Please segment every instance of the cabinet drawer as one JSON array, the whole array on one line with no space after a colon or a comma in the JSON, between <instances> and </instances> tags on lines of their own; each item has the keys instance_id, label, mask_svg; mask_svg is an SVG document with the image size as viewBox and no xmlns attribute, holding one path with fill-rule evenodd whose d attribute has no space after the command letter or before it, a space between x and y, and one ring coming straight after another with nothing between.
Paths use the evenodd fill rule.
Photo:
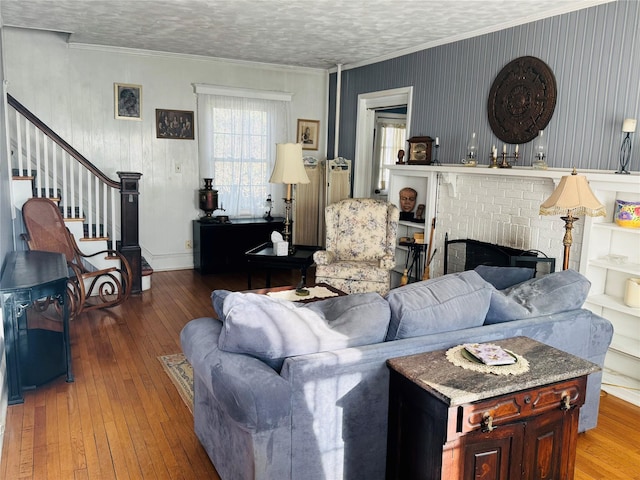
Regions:
<instances>
[{"instance_id":1,"label":"cabinet drawer","mask_svg":"<svg viewBox=\"0 0 640 480\"><path fill-rule=\"evenodd\" d=\"M579 378L522 391L471 404L460 406L458 412L457 433L469 432L511 422L515 420L522 420L551 411L579 407L583 405L586 385L586 377Z\"/></svg>"}]
</instances>

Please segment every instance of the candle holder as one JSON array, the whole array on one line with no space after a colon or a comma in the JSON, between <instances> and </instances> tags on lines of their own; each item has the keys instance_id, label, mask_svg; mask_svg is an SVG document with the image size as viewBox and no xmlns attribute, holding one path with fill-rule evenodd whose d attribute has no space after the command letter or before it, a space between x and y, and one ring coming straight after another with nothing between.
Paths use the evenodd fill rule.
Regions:
<instances>
[{"instance_id":1,"label":"candle holder","mask_svg":"<svg viewBox=\"0 0 640 480\"><path fill-rule=\"evenodd\" d=\"M631 141L630 134L635 132L637 121L634 119L624 119L622 131L625 135L623 139L620 151L620 156L619 161L620 169L614 173L621 174L630 174L630 171L628 169L630 161L631 145Z\"/></svg>"},{"instance_id":2,"label":"candle holder","mask_svg":"<svg viewBox=\"0 0 640 480\"><path fill-rule=\"evenodd\" d=\"M509 161L509 159L513 159L513 164L517 163L519 157L518 146L516 146L516 149L513 155L509 155L506 150L506 145L501 155L501 160L499 163L498 160L497 151L494 145L490 154L490 161L489 168L512 168L512 165Z\"/></svg>"},{"instance_id":3,"label":"candle holder","mask_svg":"<svg viewBox=\"0 0 640 480\"><path fill-rule=\"evenodd\" d=\"M497 166L500 168L512 168L512 164L510 163L509 163L508 159L513 159L513 164L517 163L519 157L519 153L517 151L511 156L507 154L508 153L503 151L502 155L502 162Z\"/></svg>"},{"instance_id":4,"label":"candle holder","mask_svg":"<svg viewBox=\"0 0 640 480\"><path fill-rule=\"evenodd\" d=\"M434 157L431 163L433 165L440 166L443 165L439 162L438 157L439 144L436 144L434 147Z\"/></svg>"},{"instance_id":5,"label":"candle holder","mask_svg":"<svg viewBox=\"0 0 640 480\"><path fill-rule=\"evenodd\" d=\"M631 145L630 134L631 133L627 132L623 140L620 151L620 169L614 173L621 174L630 174L628 168L630 160Z\"/></svg>"},{"instance_id":6,"label":"candle holder","mask_svg":"<svg viewBox=\"0 0 640 480\"><path fill-rule=\"evenodd\" d=\"M489 153L490 162L488 166L488 168L499 168L500 166L498 162L497 161L497 153L495 150L495 146L494 148L490 154Z\"/></svg>"}]
</instances>

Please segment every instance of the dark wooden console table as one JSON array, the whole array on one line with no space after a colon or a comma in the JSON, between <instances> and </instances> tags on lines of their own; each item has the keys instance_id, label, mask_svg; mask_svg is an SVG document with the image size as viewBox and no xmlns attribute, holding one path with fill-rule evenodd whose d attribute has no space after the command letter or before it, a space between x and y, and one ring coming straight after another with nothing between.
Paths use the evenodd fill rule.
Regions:
<instances>
[{"instance_id":1,"label":"dark wooden console table","mask_svg":"<svg viewBox=\"0 0 640 480\"><path fill-rule=\"evenodd\" d=\"M22 391L33 388L66 373L66 382L74 382L72 370L69 331L69 317L67 293L68 272L66 259L63 254L37 251L22 251L8 253L3 266L0 284L4 322L5 346L9 395L8 404L24 403ZM36 301L48 297L62 305L62 332L40 329L27 329L26 308Z\"/></svg>"},{"instance_id":2,"label":"dark wooden console table","mask_svg":"<svg viewBox=\"0 0 640 480\"><path fill-rule=\"evenodd\" d=\"M281 256L276 255L271 242L267 242L247 251L245 255L248 266L248 289L252 289L252 267L261 267L266 269L266 288L271 287L271 269L300 269L301 273L301 280L297 287L302 287L306 286L306 279L307 269L314 263L313 258L313 254L322 247L314 246L295 245L293 254Z\"/></svg>"},{"instance_id":3,"label":"dark wooden console table","mask_svg":"<svg viewBox=\"0 0 640 480\"><path fill-rule=\"evenodd\" d=\"M272 231L282 232L285 221L281 218L274 218L271 222L261 218L232 218L230 223L221 223L193 220L193 249L194 269L203 274L219 273L231 271L244 271L247 267L245 252L256 245L269 241Z\"/></svg>"},{"instance_id":4,"label":"dark wooden console table","mask_svg":"<svg viewBox=\"0 0 640 480\"><path fill-rule=\"evenodd\" d=\"M521 479L546 479L569 480L573 478L579 409L584 403L587 375L601 369L597 365L525 337L492 342L524 357L531 364L528 372L513 376L477 372L459 367L448 361L443 350L388 360L391 375L390 386L386 480L423 479L460 479L469 480L484 478L512 480Z\"/></svg>"}]
</instances>

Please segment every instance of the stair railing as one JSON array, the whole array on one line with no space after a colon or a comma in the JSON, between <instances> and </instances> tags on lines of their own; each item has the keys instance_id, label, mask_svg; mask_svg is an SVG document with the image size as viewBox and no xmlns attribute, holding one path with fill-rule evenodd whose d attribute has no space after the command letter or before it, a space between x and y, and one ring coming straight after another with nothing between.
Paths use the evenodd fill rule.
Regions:
<instances>
[{"instance_id":1,"label":"stair railing","mask_svg":"<svg viewBox=\"0 0 640 480\"><path fill-rule=\"evenodd\" d=\"M119 244L119 249L131 265L133 272L132 293L139 293L141 289L141 250L139 244L139 230L138 201L140 172L117 172L119 180L111 179L7 92L7 103L11 108L7 110L7 134L12 146L11 165L12 175L32 178L34 196L52 198L58 200L64 219L83 219L88 227L84 237L93 238L111 237L114 249ZM118 193L121 199L117 203Z\"/></svg>"}]
</instances>

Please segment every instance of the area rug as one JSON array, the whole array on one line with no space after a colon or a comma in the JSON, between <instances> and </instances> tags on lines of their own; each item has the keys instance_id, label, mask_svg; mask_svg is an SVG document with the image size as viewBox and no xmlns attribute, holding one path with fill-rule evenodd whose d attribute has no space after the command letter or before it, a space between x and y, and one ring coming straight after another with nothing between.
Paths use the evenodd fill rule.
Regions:
<instances>
[{"instance_id":1,"label":"area rug","mask_svg":"<svg viewBox=\"0 0 640 480\"><path fill-rule=\"evenodd\" d=\"M161 356L157 357L162 364L165 371L177 389L179 394L193 415L193 369L182 353L168 355Z\"/></svg>"}]
</instances>

